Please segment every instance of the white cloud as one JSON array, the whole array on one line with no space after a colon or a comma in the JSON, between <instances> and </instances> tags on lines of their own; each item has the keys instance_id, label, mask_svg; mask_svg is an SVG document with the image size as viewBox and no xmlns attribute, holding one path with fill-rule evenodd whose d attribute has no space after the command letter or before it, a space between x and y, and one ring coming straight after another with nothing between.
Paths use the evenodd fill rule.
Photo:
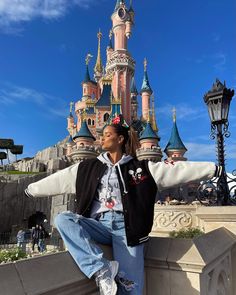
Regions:
<instances>
[{"instance_id":1,"label":"white cloud","mask_svg":"<svg viewBox=\"0 0 236 295\"><path fill-rule=\"evenodd\" d=\"M204 160L204 161L215 160L217 155L216 154L216 147L215 143L209 144L199 143L189 142L185 142L185 145L188 150L186 154L186 157L190 160L195 160L199 161ZM226 155L226 161L236 159L236 145L234 144L227 144L225 153Z\"/></svg>"},{"instance_id":2,"label":"white cloud","mask_svg":"<svg viewBox=\"0 0 236 295\"><path fill-rule=\"evenodd\" d=\"M0 85L0 103L2 109L5 107L9 108L11 104L12 105L17 104L21 105L21 103L26 102L31 105L36 104L40 109L44 109L44 115L50 114L56 116L65 117L67 114L67 107L66 109L67 102L60 98L61 97L56 97L47 93L38 91L34 89L23 87L18 86L7 83L8 84ZM56 104L56 110L55 106ZM69 105L68 108L69 110Z\"/></svg>"},{"instance_id":3,"label":"white cloud","mask_svg":"<svg viewBox=\"0 0 236 295\"><path fill-rule=\"evenodd\" d=\"M206 109L204 108L194 107L183 103L181 104L174 105L168 104L155 109L156 113L158 113L158 116L162 115L166 116L165 117L169 115L171 119L172 115L172 111L174 107L176 110L177 120L191 121L196 120L200 118L206 118Z\"/></svg>"},{"instance_id":4,"label":"white cloud","mask_svg":"<svg viewBox=\"0 0 236 295\"><path fill-rule=\"evenodd\" d=\"M0 0L0 28L3 32L8 33L16 33L22 29L18 26L21 24L32 20L38 18L49 20L57 19L65 15L68 9L73 6L76 5L83 8L88 8L96 0Z\"/></svg>"}]
</instances>

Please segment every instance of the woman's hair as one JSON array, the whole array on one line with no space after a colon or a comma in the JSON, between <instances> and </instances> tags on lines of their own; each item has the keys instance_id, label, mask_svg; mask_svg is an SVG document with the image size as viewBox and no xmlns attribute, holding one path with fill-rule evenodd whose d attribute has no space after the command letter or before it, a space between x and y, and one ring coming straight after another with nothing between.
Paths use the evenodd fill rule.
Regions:
<instances>
[{"instance_id":1,"label":"woman's hair","mask_svg":"<svg viewBox=\"0 0 236 295\"><path fill-rule=\"evenodd\" d=\"M115 131L118 136L122 135L124 137L124 141L122 147L122 152L133 157L136 157L136 151L140 146L140 145L137 134L134 128L133 127L129 127L123 126L124 125L118 123L118 124L113 123L109 125L109 126L113 127Z\"/></svg>"}]
</instances>

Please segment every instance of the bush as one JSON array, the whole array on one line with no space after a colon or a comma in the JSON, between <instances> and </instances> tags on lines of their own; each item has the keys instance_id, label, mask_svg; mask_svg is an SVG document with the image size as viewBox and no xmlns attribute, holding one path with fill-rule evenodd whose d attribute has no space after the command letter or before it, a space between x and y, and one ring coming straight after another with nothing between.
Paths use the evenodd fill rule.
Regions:
<instances>
[{"instance_id":1,"label":"bush","mask_svg":"<svg viewBox=\"0 0 236 295\"><path fill-rule=\"evenodd\" d=\"M173 231L169 233L169 236L173 238L180 238L191 239L197 237L198 237L204 234L205 233L198 228L190 228L188 229L181 229L178 231Z\"/></svg>"},{"instance_id":2,"label":"bush","mask_svg":"<svg viewBox=\"0 0 236 295\"><path fill-rule=\"evenodd\" d=\"M0 263L12 262L20 259L27 258L27 257L26 253L21 250L22 249L16 248L12 248L14 249L5 250L7 249L1 250L0 251Z\"/></svg>"}]
</instances>

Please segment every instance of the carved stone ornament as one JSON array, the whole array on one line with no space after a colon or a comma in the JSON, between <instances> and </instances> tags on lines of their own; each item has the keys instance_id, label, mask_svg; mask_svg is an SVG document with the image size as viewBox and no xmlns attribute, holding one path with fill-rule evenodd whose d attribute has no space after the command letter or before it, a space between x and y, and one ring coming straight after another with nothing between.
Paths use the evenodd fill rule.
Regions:
<instances>
[{"instance_id":1,"label":"carved stone ornament","mask_svg":"<svg viewBox=\"0 0 236 295\"><path fill-rule=\"evenodd\" d=\"M192 224L192 216L191 214L187 212L171 211L164 211L166 212L162 212L155 214L154 219L153 227L154 229L167 228L174 229L185 228L189 228Z\"/></svg>"}]
</instances>

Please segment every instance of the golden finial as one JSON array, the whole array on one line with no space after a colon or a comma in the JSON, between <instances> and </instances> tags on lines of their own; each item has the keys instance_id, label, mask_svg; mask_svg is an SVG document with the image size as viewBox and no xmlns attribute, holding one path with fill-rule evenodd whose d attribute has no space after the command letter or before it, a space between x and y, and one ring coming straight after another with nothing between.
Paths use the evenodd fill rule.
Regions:
<instances>
[{"instance_id":1,"label":"golden finial","mask_svg":"<svg viewBox=\"0 0 236 295\"><path fill-rule=\"evenodd\" d=\"M70 112L71 114L73 109L74 103L75 102L70 102Z\"/></svg>"},{"instance_id":2,"label":"golden finial","mask_svg":"<svg viewBox=\"0 0 236 295\"><path fill-rule=\"evenodd\" d=\"M176 108L174 106L172 110L173 114L173 122L176 122Z\"/></svg>"},{"instance_id":3,"label":"golden finial","mask_svg":"<svg viewBox=\"0 0 236 295\"><path fill-rule=\"evenodd\" d=\"M85 60L86 64L87 65L88 65L90 61L93 56L89 53L88 53Z\"/></svg>"},{"instance_id":4,"label":"golden finial","mask_svg":"<svg viewBox=\"0 0 236 295\"><path fill-rule=\"evenodd\" d=\"M144 70L146 73L147 69L147 60L148 59L144 58Z\"/></svg>"}]
</instances>

